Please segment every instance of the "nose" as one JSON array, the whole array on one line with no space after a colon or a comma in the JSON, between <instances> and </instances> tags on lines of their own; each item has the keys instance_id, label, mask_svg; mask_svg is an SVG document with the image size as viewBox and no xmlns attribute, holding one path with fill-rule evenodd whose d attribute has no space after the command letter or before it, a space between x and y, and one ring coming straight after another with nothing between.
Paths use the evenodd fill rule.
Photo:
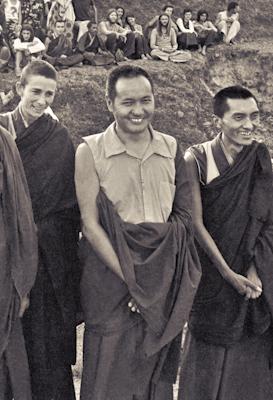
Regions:
<instances>
[{"instance_id":1,"label":"nose","mask_svg":"<svg viewBox=\"0 0 273 400\"><path fill-rule=\"evenodd\" d=\"M45 105L46 104L46 100L45 95L40 95L38 99L37 100L38 104L41 105Z\"/></svg>"},{"instance_id":2,"label":"nose","mask_svg":"<svg viewBox=\"0 0 273 400\"><path fill-rule=\"evenodd\" d=\"M250 118L247 118L244 123L243 127L246 129L251 130L253 129L254 125Z\"/></svg>"},{"instance_id":3,"label":"nose","mask_svg":"<svg viewBox=\"0 0 273 400\"><path fill-rule=\"evenodd\" d=\"M137 102L136 104L135 102L133 109L132 108L132 112L135 116L139 116L143 114L143 108L141 104Z\"/></svg>"}]
</instances>

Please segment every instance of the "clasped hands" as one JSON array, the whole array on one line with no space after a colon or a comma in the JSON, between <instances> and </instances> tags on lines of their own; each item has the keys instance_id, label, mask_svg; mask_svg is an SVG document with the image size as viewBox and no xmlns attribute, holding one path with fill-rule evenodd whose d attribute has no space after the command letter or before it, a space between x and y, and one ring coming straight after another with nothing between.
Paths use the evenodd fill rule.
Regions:
<instances>
[{"instance_id":1,"label":"clasped hands","mask_svg":"<svg viewBox=\"0 0 273 400\"><path fill-rule=\"evenodd\" d=\"M245 300L253 299L257 299L262 293L262 283L257 273L255 266L251 265L247 273L246 277L242 275L236 273L232 271L227 279L232 286L243 296L245 296Z\"/></svg>"},{"instance_id":2,"label":"clasped hands","mask_svg":"<svg viewBox=\"0 0 273 400\"><path fill-rule=\"evenodd\" d=\"M140 313L139 309L138 308L137 304L133 298L132 297L128 303L128 307L130 308L131 312L136 313L134 312Z\"/></svg>"}]
</instances>

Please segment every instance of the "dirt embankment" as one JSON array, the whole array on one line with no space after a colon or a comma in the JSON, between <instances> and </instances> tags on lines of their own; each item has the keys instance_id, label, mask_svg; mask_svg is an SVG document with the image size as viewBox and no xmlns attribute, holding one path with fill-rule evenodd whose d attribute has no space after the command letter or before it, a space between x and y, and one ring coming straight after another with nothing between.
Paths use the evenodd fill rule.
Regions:
<instances>
[{"instance_id":1,"label":"dirt embankment","mask_svg":"<svg viewBox=\"0 0 273 400\"><path fill-rule=\"evenodd\" d=\"M259 133L264 137L273 153L273 139L270 134L273 128L273 118L271 114L273 107L273 56L272 43L270 39L265 39L252 43L243 42L231 47L220 45L209 50L206 58L194 52L192 60L188 63L176 65L172 63L168 63L152 61L134 61L134 63L147 69L153 77L155 83L156 105L156 112L154 120L154 128L173 135L178 138L183 147L205 140L217 132L212 116L211 99L213 94L226 85L241 84L253 91L260 103L262 114L262 126ZM82 66L61 71L59 75L59 89L53 107L60 119L68 128L76 145L82 136L103 131L112 120L112 116L107 109L104 96L105 81L109 70L99 67ZM15 79L12 73L1 75L0 90L8 90L13 84ZM14 99L5 109L13 108L19 99Z\"/></svg>"}]
</instances>

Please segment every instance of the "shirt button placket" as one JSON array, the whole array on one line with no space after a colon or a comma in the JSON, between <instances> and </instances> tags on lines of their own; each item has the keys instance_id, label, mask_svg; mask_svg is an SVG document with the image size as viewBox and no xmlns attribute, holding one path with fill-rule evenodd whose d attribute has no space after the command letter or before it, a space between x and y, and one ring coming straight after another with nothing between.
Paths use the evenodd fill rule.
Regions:
<instances>
[{"instance_id":1,"label":"shirt button placket","mask_svg":"<svg viewBox=\"0 0 273 400\"><path fill-rule=\"evenodd\" d=\"M142 160L139 160L140 170L140 175L141 189L143 202L143 206L144 218L146 221L146 208L145 203L146 205L145 198L145 187L144 178L143 165L141 161Z\"/></svg>"}]
</instances>

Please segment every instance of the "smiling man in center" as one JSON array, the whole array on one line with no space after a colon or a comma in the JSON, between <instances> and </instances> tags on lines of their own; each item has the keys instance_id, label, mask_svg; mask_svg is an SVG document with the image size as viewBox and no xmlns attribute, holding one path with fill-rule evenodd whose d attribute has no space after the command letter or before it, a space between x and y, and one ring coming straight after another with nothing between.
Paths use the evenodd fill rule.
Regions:
<instances>
[{"instance_id":1,"label":"smiling man in center","mask_svg":"<svg viewBox=\"0 0 273 400\"><path fill-rule=\"evenodd\" d=\"M176 378L182 329L189 312L200 276L200 270L191 232L189 185L183 159L175 138L154 130L151 125L155 109L153 82L146 71L138 67L129 65L114 69L108 77L106 95L108 108L116 120L102 133L85 137L76 154L76 190L81 213L83 238L81 245L83 268L81 292L85 320L84 361L81 394L81 400L169 400L173 398L172 385Z\"/></svg>"}]
</instances>

